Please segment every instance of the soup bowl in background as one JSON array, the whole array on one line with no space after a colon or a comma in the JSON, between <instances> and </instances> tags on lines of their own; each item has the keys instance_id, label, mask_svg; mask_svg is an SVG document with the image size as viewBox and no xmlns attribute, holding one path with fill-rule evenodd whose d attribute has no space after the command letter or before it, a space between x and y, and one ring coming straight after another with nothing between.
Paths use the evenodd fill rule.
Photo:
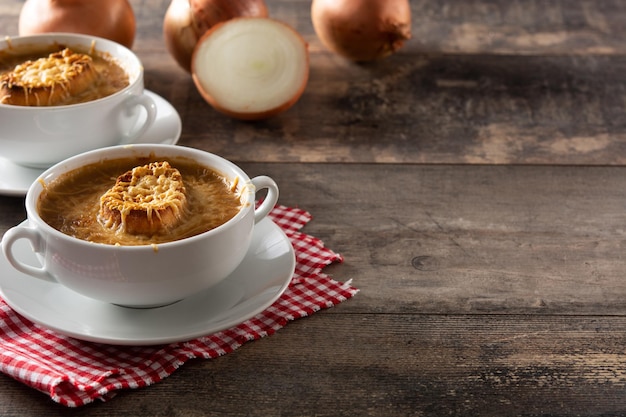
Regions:
<instances>
[{"instance_id":1,"label":"soup bowl in background","mask_svg":"<svg viewBox=\"0 0 626 417\"><path fill-rule=\"evenodd\" d=\"M1 243L4 254L9 262L16 270L31 276L23 279L41 279L58 283L80 294L109 303L134 307L154 307L172 303L209 288L224 279L240 264L249 248L255 224L265 217L278 201L278 188L275 182L267 176L260 176L250 179L244 171L231 162L211 153L183 146L143 144L110 147L87 152L70 158L49 168L30 186L25 199L27 221L6 231ZM231 184L235 184L241 197L241 208L235 216L222 225L198 235L156 245L125 246L93 243L64 234L46 223L38 212L38 201L45 186L66 173L96 162L130 157L158 159L185 158L218 172ZM26 238L42 266L29 265L18 258L15 243ZM255 208L256 191L267 188L267 193L261 204Z\"/></svg>"},{"instance_id":2,"label":"soup bowl in background","mask_svg":"<svg viewBox=\"0 0 626 417\"><path fill-rule=\"evenodd\" d=\"M47 168L55 163L74 155L94 149L121 144L131 143L145 133L155 120L157 111L155 102L144 93L144 69L138 57L129 49L113 41L88 35L64 33L49 33L39 35L10 37L0 40L0 61L4 54L14 54L22 51L31 51L56 44L63 45L84 53L90 50L93 44L97 52L108 54L119 64L129 77L129 85L121 90L109 96L78 104L50 106L24 106L4 104L0 103L0 156L16 164L39 168Z\"/></svg>"}]
</instances>

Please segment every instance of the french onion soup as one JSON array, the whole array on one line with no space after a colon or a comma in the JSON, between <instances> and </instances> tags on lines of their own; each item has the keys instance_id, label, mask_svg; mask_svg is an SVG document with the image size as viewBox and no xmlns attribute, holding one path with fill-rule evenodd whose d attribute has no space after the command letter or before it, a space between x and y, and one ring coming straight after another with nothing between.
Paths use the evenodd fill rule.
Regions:
<instances>
[{"instance_id":1,"label":"french onion soup","mask_svg":"<svg viewBox=\"0 0 626 417\"><path fill-rule=\"evenodd\" d=\"M45 185L38 202L38 212L46 223L65 234L94 243L129 246L156 244L178 240L200 234L223 224L235 216L243 208L236 181L232 184L218 172L185 158L158 159L150 158L122 158L102 161L70 171Z\"/></svg>"},{"instance_id":2,"label":"french onion soup","mask_svg":"<svg viewBox=\"0 0 626 417\"><path fill-rule=\"evenodd\" d=\"M51 106L75 104L94 100L111 95L129 85L129 77L121 66L108 54L98 52L93 46L84 52L78 47L68 47L56 44L45 48L22 48L18 50L10 48L0 51L0 103L23 106Z\"/></svg>"}]
</instances>

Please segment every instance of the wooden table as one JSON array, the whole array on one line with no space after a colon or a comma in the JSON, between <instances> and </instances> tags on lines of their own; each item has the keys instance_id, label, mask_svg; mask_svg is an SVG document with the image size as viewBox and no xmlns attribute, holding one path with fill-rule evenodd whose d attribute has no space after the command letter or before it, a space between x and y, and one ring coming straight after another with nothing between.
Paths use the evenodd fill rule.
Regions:
<instances>
[{"instance_id":1,"label":"wooden table","mask_svg":"<svg viewBox=\"0 0 626 417\"><path fill-rule=\"evenodd\" d=\"M305 230L345 257L345 262L324 270L340 282L352 279L361 292L345 303L294 322L272 336L250 343L220 359L191 361L165 380L146 389L125 391L110 401L69 410L4 375L0 375L0 414L4 416L76 415L232 416L568 416L572 415L617 416L626 414L626 5L622 0L412 0L413 38L396 56L370 65L355 65L325 50L312 31L308 0L267 0L271 16L295 26L310 44L311 74L307 90L294 108L272 119L257 123L239 122L218 114L201 99L188 74L179 68L165 49L160 29L169 0L132 0L139 26L134 49L146 65L146 87L170 101L182 116L183 128L180 144L204 149L234 160L252 175L269 174L281 185L281 204L303 207L315 216ZM0 197L0 235L25 217L22 197ZM0 24L3 34L16 34L21 0L4 0L0 6Z\"/></svg>"}]
</instances>

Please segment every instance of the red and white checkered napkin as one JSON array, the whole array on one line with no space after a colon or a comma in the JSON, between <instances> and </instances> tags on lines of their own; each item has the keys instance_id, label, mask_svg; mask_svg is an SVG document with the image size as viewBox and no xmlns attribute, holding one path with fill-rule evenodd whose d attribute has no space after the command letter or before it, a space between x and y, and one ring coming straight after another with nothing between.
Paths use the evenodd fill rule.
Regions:
<instances>
[{"instance_id":1,"label":"red and white checkered napkin","mask_svg":"<svg viewBox=\"0 0 626 417\"><path fill-rule=\"evenodd\" d=\"M186 342L144 347L115 346L81 341L52 332L21 317L0 298L0 370L18 380L49 395L55 402L72 407L81 406L97 399L106 400L114 396L117 390L143 387L157 382L166 377L191 358L215 358L233 351L243 344L272 334L292 320L309 315L321 309L333 306L353 296L358 290L347 283L342 283L332 280L320 271L328 264L344 261L341 256L326 248L320 240L314 237L298 232L312 217L302 209L276 206L270 214L272 220L284 230L294 247L297 261L294 277L285 293L271 306L263 312L233 328Z\"/></svg>"}]
</instances>

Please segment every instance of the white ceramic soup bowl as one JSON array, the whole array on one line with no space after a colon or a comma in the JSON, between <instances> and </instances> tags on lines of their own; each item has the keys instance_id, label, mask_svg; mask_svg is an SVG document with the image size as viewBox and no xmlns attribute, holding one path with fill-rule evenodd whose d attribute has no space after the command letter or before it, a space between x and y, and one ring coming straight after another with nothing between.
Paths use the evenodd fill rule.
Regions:
<instances>
[{"instance_id":1,"label":"white ceramic soup bowl","mask_svg":"<svg viewBox=\"0 0 626 417\"><path fill-rule=\"evenodd\" d=\"M4 56L56 44L64 45L83 53L88 52L93 44L97 52L110 54L129 76L129 85L113 95L83 103L68 105L46 106L25 106L0 104L0 156L20 165L42 168L46 168L57 162L79 153L103 147L129 143L141 136L154 122L157 110L156 105L150 97L144 94L144 69L138 57L129 49L113 41L88 35L61 33L51 33L38 35L17 37L10 37L0 40L0 63Z\"/></svg>"},{"instance_id":2,"label":"white ceramic soup bowl","mask_svg":"<svg viewBox=\"0 0 626 417\"><path fill-rule=\"evenodd\" d=\"M67 159L46 170L30 187L25 198L27 221L7 231L1 241L3 253L14 268L27 275L22 279L40 279L55 282L83 295L106 302L131 307L153 307L172 303L209 288L229 275L242 261L249 247L255 225L269 213L278 200L278 187L272 179L266 176L260 176L250 179L244 171L228 160L207 152L182 146L142 144L110 147L87 152ZM152 156L156 157L187 158L221 173L231 184L237 184L237 190L241 196L242 208L232 219L214 229L188 238L156 245L126 246L93 243L64 234L47 224L38 213L38 201L45 186L64 174L86 165L104 160L132 157ZM21 239L27 239L42 266L30 266L18 258L14 245ZM267 189L263 202L255 209L255 195L259 189Z\"/></svg>"}]
</instances>

